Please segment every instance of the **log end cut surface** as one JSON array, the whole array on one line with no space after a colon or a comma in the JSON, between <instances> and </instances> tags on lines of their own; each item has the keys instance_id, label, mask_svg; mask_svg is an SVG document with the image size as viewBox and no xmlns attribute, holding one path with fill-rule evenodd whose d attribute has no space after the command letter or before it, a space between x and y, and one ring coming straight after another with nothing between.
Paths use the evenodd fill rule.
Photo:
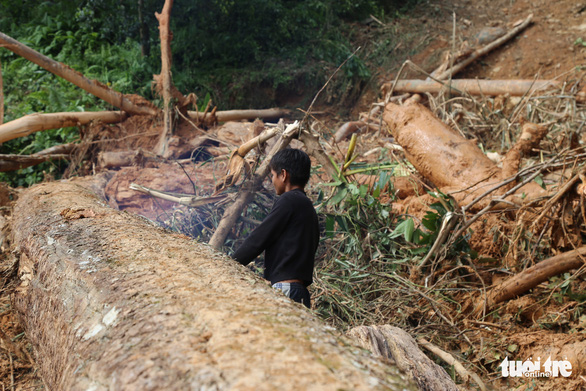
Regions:
<instances>
[{"instance_id":1,"label":"log end cut surface","mask_svg":"<svg viewBox=\"0 0 586 391\"><path fill-rule=\"evenodd\" d=\"M413 389L395 367L386 366L355 347L303 307L292 302L268 286L264 281L224 255L181 235L169 233L136 216L112 210L82 187L69 183L47 183L25 191L15 207L13 224L14 240L21 257L20 271L21 283L15 303L34 348L40 372L50 388L57 390L296 390L313 389L394 390Z\"/></svg>"}]
</instances>

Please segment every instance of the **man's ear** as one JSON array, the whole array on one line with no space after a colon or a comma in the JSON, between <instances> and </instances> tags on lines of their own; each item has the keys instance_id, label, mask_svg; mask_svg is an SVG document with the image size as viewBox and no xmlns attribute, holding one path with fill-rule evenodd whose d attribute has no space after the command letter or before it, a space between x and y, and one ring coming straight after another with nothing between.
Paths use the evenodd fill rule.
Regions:
<instances>
[{"instance_id":1,"label":"man's ear","mask_svg":"<svg viewBox=\"0 0 586 391\"><path fill-rule=\"evenodd\" d=\"M286 182L290 180L290 175L288 171L284 169L283 170L282 168L281 173L283 176L283 181Z\"/></svg>"}]
</instances>

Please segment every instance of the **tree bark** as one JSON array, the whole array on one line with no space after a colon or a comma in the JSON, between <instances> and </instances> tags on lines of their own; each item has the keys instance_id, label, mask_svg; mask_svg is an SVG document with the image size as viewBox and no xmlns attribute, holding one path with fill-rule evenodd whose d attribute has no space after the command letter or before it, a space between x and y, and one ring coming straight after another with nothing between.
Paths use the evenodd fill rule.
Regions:
<instances>
[{"instance_id":1,"label":"tree bark","mask_svg":"<svg viewBox=\"0 0 586 391\"><path fill-rule=\"evenodd\" d=\"M56 154L34 155L26 155L0 154L0 172L6 172L13 171L32 166L51 160L56 159L61 159L66 158L70 155L62 154Z\"/></svg>"},{"instance_id":2,"label":"tree bark","mask_svg":"<svg viewBox=\"0 0 586 391\"><path fill-rule=\"evenodd\" d=\"M173 87L171 73L171 66L172 62L171 51L171 46L172 34L170 30L170 15L173 4L173 0L165 0L164 6L161 13L154 13L159 23L159 30L161 45L161 72L158 79L160 86L164 102L163 113L164 111L164 126L156 148L159 155L164 156L167 146L168 140L171 136L173 131L172 100L172 89Z\"/></svg>"},{"instance_id":3,"label":"tree bark","mask_svg":"<svg viewBox=\"0 0 586 391\"><path fill-rule=\"evenodd\" d=\"M126 113L118 111L106 111L102 112L67 112L44 114L31 114L9 122L4 124L0 125L0 144L16 138L27 136L35 132L58 128L78 126L87 124L92 121L100 121L104 123L116 123L121 122L127 117Z\"/></svg>"},{"instance_id":4,"label":"tree bark","mask_svg":"<svg viewBox=\"0 0 586 391\"><path fill-rule=\"evenodd\" d=\"M459 190L469 188L497 177L500 170L475 144L473 140L468 140L438 120L431 111L422 105L413 102L409 104L399 105L390 102L385 108L383 119L388 124L395 139L403 148L407 158L415 167L421 175L430 180L439 188L454 188Z\"/></svg>"},{"instance_id":5,"label":"tree bark","mask_svg":"<svg viewBox=\"0 0 586 391\"><path fill-rule=\"evenodd\" d=\"M478 95L493 96L509 94L511 96L522 96L526 94L554 87L559 87L561 82L553 80L489 80L467 79L457 79L445 83L441 83L430 80L398 80L394 87L394 92L425 93L436 93L442 90L450 90L450 92L459 92L474 95Z\"/></svg>"},{"instance_id":6,"label":"tree bark","mask_svg":"<svg viewBox=\"0 0 586 391\"><path fill-rule=\"evenodd\" d=\"M380 326L359 326L354 328L349 331L348 335L365 348L371 351L376 356L381 356L387 359L394 361L402 372L415 382L421 391L456 391L459 389L445 370L431 360L419 349L415 340L407 333L399 328L387 325Z\"/></svg>"},{"instance_id":7,"label":"tree bark","mask_svg":"<svg viewBox=\"0 0 586 391\"><path fill-rule=\"evenodd\" d=\"M155 115L159 112L157 108L151 105L136 105L124 95L107 87L107 86L95 80L91 80L74 70L59 62L53 60L28 47L8 36L0 32L0 43L4 47L38 65L50 72L72 83L90 93L130 114L145 115Z\"/></svg>"},{"instance_id":8,"label":"tree bark","mask_svg":"<svg viewBox=\"0 0 586 391\"><path fill-rule=\"evenodd\" d=\"M3 123L4 117L4 101L3 84L3 80L1 62L0 63L0 125L4 124Z\"/></svg>"},{"instance_id":9,"label":"tree bark","mask_svg":"<svg viewBox=\"0 0 586 391\"><path fill-rule=\"evenodd\" d=\"M253 120L258 118L263 119L277 119L291 115L291 110L279 108L273 108L269 109L243 110L237 110L217 111L212 115L215 115L215 122L222 122L246 120ZM188 116L197 121L207 121L207 116L212 116L211 113L204 112L188 111Z\"/></svg>"},{"instance_id":10,"label":"tree bark","mask_svg":"<svg viewBox=\"0 0 586 391\"><path fill-rule=\"evenodd\" d=\"M514 298L526 292L552 277L582 267L586 264L585 258L586 254L586 247L581 247L575 250L560 254L542 261L533 266L528 268L514 276L509 278L490 290L486 299L482 298L477 301L474 310L475 314L480 314L485 306L487 310L499 303Z\"/></svg>"},{"instance_id":11,"label":"tree bark","mask_svg":"<svg viewBox=\"0 0 586 391\"><path fill-rule=\"evenodd\" d=\"M141 54L144 58L150 56L150 43L148 31L148 26L144 18L144 0L138 0L138 11L139 27L139 31L141 46Z\"/></svg>"},{"instance_id":12,"label":"tree bark","mask_svg":"<svg viewBox=\"0 0 586 391\"><path fill-rule=\"evenodd\" d=\"M20 286L15 296L15 304L35 353L38 369L49 389L60 390L261 390L336 389L371 390L394 390L413 389L395 367L385 365L352 347L349 342L326 326L312 313L273 290L258 276L207 246L156 227L139 217L108 208L88 190L74 183L52 182L24 190L16 204L12 221L13 242L20 255Z\"/></svg>"}]
</instances>

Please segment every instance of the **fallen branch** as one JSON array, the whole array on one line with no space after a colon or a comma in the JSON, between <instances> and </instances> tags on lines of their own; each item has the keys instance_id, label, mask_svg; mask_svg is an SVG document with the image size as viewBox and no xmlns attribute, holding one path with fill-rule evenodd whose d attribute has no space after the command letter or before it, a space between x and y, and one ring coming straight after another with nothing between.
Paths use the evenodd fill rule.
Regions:
<instances>
[{"instance_id":1,"label":"fallen branch","mask_svg":"<svg viewBox=\"0 0 586 391\"><path fill-rule=\"evenodd\" d=\"M57 145L30 155L18 155L10 154L0 155L0 172L4 172L13 171L39 164L54 159L64 159L69 158L76 145L73 142L68 144Z\"/></svg>"},{"instance_id":2,"label":"fallen branch","mask_svg":"<svg viewBox=\"0 0 586 391\"><path fill-rule=\"evenodd\" d=\"M154 197L174 202L189 207L200 207L211 203L215 203L223 200L229 195L225 194L205 197L200 197L192 195L160 191L143 186L132 182L129 187L131 189Z\"/></svg>"},{"instance_id":3,"label":"fallen branch","mask_svg":"<svg viewBox=\"0 0 586 391\"><path fill-rule=\"evenodd\" d=\"M535 265L526 269L514 276L507 279L489 291L487 297L479 299L475 302L474 314L481 313L485 305L487 310L499 303L516 297L526 292L552 277L576 269L583 267L586 263L583 258L586 256L586 247L580 247L578 249L563 253L539 262Z\"/></svg>"},{"instance_id":4,"label":"fallen branch","mask_svg":"<svg viewBox=\"0 0 586 391\"><path fill-rule=\"evenodd\" d=\"M440 349L440 348L429 342L423 338L419 338L417 341L420 345L441 359L449 365L454 367L455 370L466 383L468 383L471 377L482 391L486 391L487 389L485 385L478 375L474 373L469 371L457 360L450 354Z\"/></svg>"},{"instance_id":5,"label":"fallen branch","mask_svg":"<svg viewBox=\"0 0 586 391\"><path fill-rule=\"evenodd\" d=\"M218 193L237 183L243 172L244 171L249 169L247 164L244 159L249 152L257 146L261 145L279 133L279 126L275 127L270 127L264 130L262 133L243 144L231 153L226 175L218 181L215 192Z\"/></svg>"},{"instance_id":6,"label":"fallen branch","mask_svg":"<svg viewBox=\"0 0 586 391\"><path fill-rule=\"evenodd\" d=\"M60 128L78 126L87 124L93 121L99 121L103 123L116 123L121 122L127 118L127 113L119 111L104 111L100 112L66 112L43 114L31 114L9 122L0 125L0 144L16 138L27 136L35 132Z\"/></svg>"},{"instance_id":7,"label":"fallen branch","mask_svg":"<svg viewBox=\"0 0 586 391\"><path fill-rule=\"evenodd\" d=\"M317 136L315 136L308 131L303 130L300 135L299 140L303 142L307 150L308 155L313 156L322 166L328 174L333 181L342 181L346 182L345 177L341 173L337 166L332 162L322 147Z\"/></svg>"},{"instance_id":8,"label":"fallen branch","mask_svg":"<svg viewBox=\"0 0 586 391\"><path fill-rule=\"evenodd\" d=\"M291 110L279 108L272 108L270 109L248 110L237 110L217 111L213 113L190 111L187 112L188 116L194 120L198 121L215 122L222 122L235 121L261 119L278 119L289 116L292 114ZM215 120L208 120L211 116Z\"/></svg>"},{"instance_id":9,"label":"fallen branch","mask_svg":"<svg viewBox=\"0 0 586 391\"><path fill-rule=\"evenodd\" d=\"M530 14L525 20L506 34L487 45L473 52L464 60L456 64L434 78L441 80L445 80L450 79L459 72L477 59L483 56L511 39L524 29L531 23L534 14Z\"/></svg>"},{"instance_id":10,"label":"fallen branch","mask_svg":"<svg viewBox=\"0 0 586 391\"><path fill-rule=\"evenodd\" d=\"M24 155L4 154L0 154L0 172L6 172L13 171L36 165L50 160L59 159L64 159L70 156L66 154L56 154L34 155Z\"/></svg>"},{"instance_id":11,"label":"fallen branch","mask_svg":"<svg viewBox=\"0 0 586 391\"><path fill-rule=\"evenodd\" d=\"M105 85L95 80L91 80L87 78L80 73L59 62L53 60L28 47L8 36L0 32L0 46L4 47L13 52L40 66L50 72L72 83L86 91L130 114L145 115L156 115L159 111L156 107L144 100L144 105L136 105L126 96L109 88Z\"/></svg>"},{"instance_id":12,"label":"fallen branch","mask_svg":"<svg viewBox=\"0 0 586 391\"><path fill-rule=\"evenodd\" d=\"M398 80L394 87L394 92L425 93L437 93L443 90L474 95L494 96L507 94L511 96L521 96L538 91L559 87L561 83L555 80L490 80L468 79L456 79L449 82L443 83L431 80Z\"/></svg>"},{"instance_id":13,"label":"fallen branch","mask_svg":"<svg viewBox=\"0 0 586 391\"><path fill-rule=\"evenodd\" d=\"M279 151L287 147L291 140L299 130L300 123L296 122L286 127L283 132L280 139L273 147L270 152L259 167L252 179L247 182L240 191L234 203L226 209L222 218L210 240L209 245L217 249L222 247L228 234L242 213L245 207L252 201L254 194L260 186L269 172L269 164L272 157ZM281 130L284 126L282 121L280 122Z\"/></svg>"}]
</instances>

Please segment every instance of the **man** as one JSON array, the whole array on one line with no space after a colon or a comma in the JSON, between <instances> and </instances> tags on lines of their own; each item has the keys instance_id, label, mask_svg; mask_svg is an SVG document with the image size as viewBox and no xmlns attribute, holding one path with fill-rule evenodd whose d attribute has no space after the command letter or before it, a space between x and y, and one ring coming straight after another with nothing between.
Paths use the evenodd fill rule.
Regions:
<instances>
[{"instance_id":1,"label":"man","mask_svg":"<svg viewBox=\"0 0 586 391\"><path fill-rule=\"evenodd\" d=\"M233 259L246 266L265 250L265 264L264 277L269 280L273 287L282 291L293 300L311 308L310 295L307 288L312 282L315 255L319 241L319 229L317 215L311 201L306 195L304 189L310 177L311 162L307 154L299 149L285 149L274 155L270 162L271 179L278 197L271 211L263 221L249 236L233 255Z\"/></svg>"}]
</instances>

